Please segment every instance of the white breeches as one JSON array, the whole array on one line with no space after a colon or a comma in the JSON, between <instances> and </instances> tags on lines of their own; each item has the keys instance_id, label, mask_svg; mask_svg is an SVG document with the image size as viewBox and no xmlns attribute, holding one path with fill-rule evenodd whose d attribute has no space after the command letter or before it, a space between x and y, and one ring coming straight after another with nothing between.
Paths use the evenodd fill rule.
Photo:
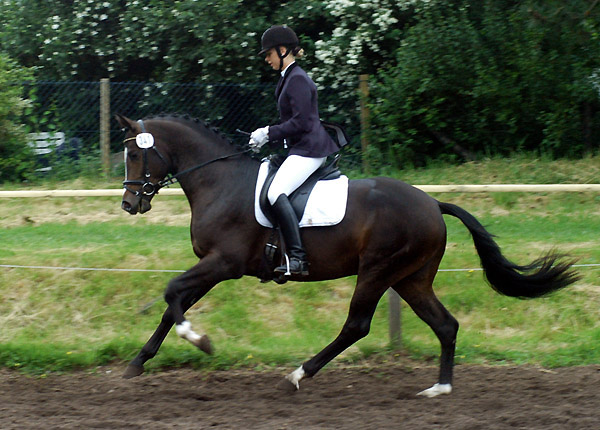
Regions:
<instances>
[{"instance_id":1,"label":"white breeches","mask_svg":"<svg viewBox=\"0 0 600 430\"><path fill-rule=\"evenodd\" d=\"M297 155L290 155L284 161L277 172L272 183L269 188L267 197L270 203L274 204L278 197L282 194L288 196L307 180L306 179L325 163L326 157L319 158L305 157Z\"/></svg>"}]
</instances>

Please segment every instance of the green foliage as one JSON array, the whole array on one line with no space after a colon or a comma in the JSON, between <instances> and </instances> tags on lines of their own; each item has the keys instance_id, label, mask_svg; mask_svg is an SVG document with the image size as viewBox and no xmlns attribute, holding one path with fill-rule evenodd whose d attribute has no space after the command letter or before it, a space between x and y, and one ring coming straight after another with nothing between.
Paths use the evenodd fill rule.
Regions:
<instances>
[{"instance_id":1,"label":"green foliage","mask_svg":"<svg viewBox=\"0 0 600 430\"><path fill-rule=\"evenodd\" d=\"M106 76L115 81L134 81L223 83L274 82L277 77L257 54L262 32L272 24L288 23L296 30L307 53L301 62L319 85L334 88L336 95L321 102L323 118L345 123L356 137L360 133L358 121L353 121L339 105L356 103L357 74L372 74L371 126L367 132L374 144L365 155L383 173L390 168L421 166L433 160L456 161L490 155L507 155L523 150L553 157L576 157L597 152L600 135L600 5L595 0L547 1L401 0L367 0L359 2L344 0L277 2L273 0L168 0L10 1L0 1L0 46L23 67L34 67L37 79L95 81ZM40 118L65 117L46 105ZM90 98L86 92L73 97Z\"/></svg>"},{"instance_id":2,"label":"green foliage","mask_svg":"<svg viewBox=\"0 0 600 430\"><path fill-rule=\"evenodd\" d=\"M41 2L34 0L23 0L18 2L0 1L0 44L23 64L38 66L38 76L44 79L56 79L97 80L106 76L118 81L141 80L220 83L225 82L254 82L264 76L269 82L273 80L273 74L258 55L261 33L272 24L289 23L309 46L318 33L331 27L320 3L304 0L284 4L271 0L248 1L242 0L201 1L193 0L125 0L96 0L80 2L53 0Z\"/></svg>"},{"instance_id":3,"label":"green foliage","mask_svg":"<svg viewBox=\"0 0 600 430\"><path fill-rule=\"evenodd\" d=\"M27 106L27 102L22 99L22 83L31 78L30 71L18 66L15 62L0 52L0 182L8 180L21 180L27 177L33 166L33 157L31 149L26 144L26 136L24 128L19 125L18 121L21 114Z\"/></svg>"},{"instance_id":4,"label":"green foliage","mask_svg":"<svg viewBox=\"0 0 600 430\"><path fill-rule=\"evenodd\" d=\"M422 165L431 159L469 159L479 154L509 154L515 151L527 150L555 156L576 156L593 151L600 132L600 106L597 76L600 60L598 8L587 10L591 3L583 1L565 4L546 3L543 8L535 1L525 6L508 2L482 2L458 1L454 4L428 8L416 17L416 24L409 29L396 52L397 62L379 72L373 85L371 136L381 154L376 154L396 166Z\"/></svg>"}]
</instances>

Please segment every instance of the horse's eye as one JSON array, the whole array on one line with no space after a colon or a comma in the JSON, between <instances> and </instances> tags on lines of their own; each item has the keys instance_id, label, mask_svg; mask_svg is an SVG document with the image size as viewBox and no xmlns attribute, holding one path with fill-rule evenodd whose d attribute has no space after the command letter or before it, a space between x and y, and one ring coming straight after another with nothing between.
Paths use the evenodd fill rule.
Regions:
<instances>
[{"instance_id":1,"label":"horse's eye","mask_svg":"<svg viewBox=\"0 0 600 430\"><path fill-rule=\"evenodd\" d=\"M129 159L133 161L137 160L139 157L137 153L135 152L129 152L129 150L127 154Z\"/></svg>"}]
</instances>

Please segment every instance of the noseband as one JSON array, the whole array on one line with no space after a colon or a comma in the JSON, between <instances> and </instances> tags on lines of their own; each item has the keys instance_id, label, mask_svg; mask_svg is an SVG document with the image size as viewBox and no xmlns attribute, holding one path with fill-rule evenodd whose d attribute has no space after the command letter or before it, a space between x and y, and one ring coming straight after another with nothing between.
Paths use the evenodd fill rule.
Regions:
<instances>
[{"instance_id":1,"label":"noseband","mask_svg":"<svg viewBox=\"0 0 600 430\"><path fill-rule=\"evenodd\" d=\"M147 134L144 124L142 120L137 120L141 127L141 133L133 137L127 138L122 142L125 143L132 140L136 140L137 144L143 151L143 158L144 180L127 180L127 176L123 182L124 189L132 193L136 196L144 196L151 197L158 193L161 188L179 182L179 177L187 173L218 161L228 159L252 151L252 147L243 151L219 157L200 164L173 175L169 171L166 178L156 183L150 182L150 174L148 162L148 149L153 149L162 161L169 167L167 160L160 152L153 143L153 136L151 146L144 145L140 146L138 139L141 134ZM128 187L130 185L137 185L141 188L135 191Z\"/></svg>"}]
</instances>

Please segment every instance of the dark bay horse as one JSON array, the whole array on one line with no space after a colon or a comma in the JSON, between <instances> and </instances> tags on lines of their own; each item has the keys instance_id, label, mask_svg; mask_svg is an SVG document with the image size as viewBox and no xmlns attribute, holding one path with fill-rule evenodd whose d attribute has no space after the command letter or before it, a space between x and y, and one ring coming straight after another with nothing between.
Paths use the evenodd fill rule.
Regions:
<instances>
[{"instance_id":1,"label":"dark bay horse","mask_svg":"<svg viewBox=\"0 0 600 430\"><path fill-rule=\"evenodd\" d=\"M393 288L424 322L430 326L441 343L439 382L418 394L430 397L451 392L455 347L458 323L436 298L432 285L446 247L446 228L443 215L457 216L471 233L486 276L492 288L501 294L519 298L537 298L577 281L577 275L570 269L571 263L552 252L528 265L516 265L505 258L490 234L473 216L456 205L440 202L418 189L398 180L380 177L350 181L346 216L336 226L303 228L301 233L308 255L311 275L301 281L328 280L357 274L357 283L351 300L347 319L336 339L315 356L284 378L282 385L297 390L301 379L312 376L344 350L368 334L372 317L379 301L388 288ZM244 276L264 277L263 251L272 231L258 224L254 214L254 190L260 162L230 143L221 135L197 120L169 115L134 121L117 114L116 118L125 131L126 176L122 208L132 215L150 210L152 196L173 177L180 183L191 207L191 241L199 262L189 270L169 282L164 295L168 306L156 331L127 368L124 377L128 378L143 374L144 363L155 355L174 323L178 334L209 354L212 350L208 336L195 333L184 316L185 312L219 282Z\"/></svg>"}]
</instances>

